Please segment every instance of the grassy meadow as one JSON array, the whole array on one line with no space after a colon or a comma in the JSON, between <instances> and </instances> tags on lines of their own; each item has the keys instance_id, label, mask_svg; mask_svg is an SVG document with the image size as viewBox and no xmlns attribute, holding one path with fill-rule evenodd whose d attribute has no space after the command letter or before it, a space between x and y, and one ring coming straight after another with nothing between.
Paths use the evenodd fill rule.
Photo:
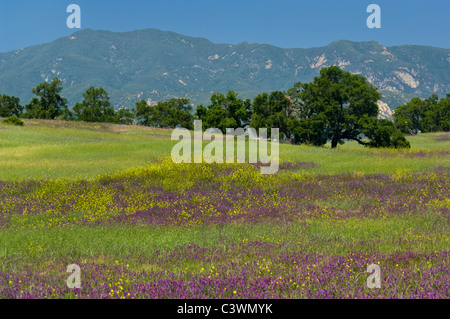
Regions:
<instances>
[{"instance_id":1,"label":"grassy meadow","mask_svg":"<svg viewBox=\"0 0 450 319\"><path fill-rule=\"evenodd\" d=\"M425 134L407 138L413 147L409 150L368 149L350 141L333 151L327 146L322 148L280 144L281 167L276 175L262 175L254 164L174 164L169 157L175 142L170 140L171 130L117 125L54 121L26 120L23 127L0 126L0 298L449 298L450 270L450 198L450 133ZM74 263L81 267L81 289L68 289L66 267ZM379 265L381 272L381 288L367 288L367 267L371 264Z\"/></svg>"}]
</instances>

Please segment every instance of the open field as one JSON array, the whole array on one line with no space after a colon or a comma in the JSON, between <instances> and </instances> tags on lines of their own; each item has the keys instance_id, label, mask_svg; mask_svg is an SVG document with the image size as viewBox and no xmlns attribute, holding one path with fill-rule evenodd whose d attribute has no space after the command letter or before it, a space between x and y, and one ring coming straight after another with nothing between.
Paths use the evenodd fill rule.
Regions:
<instances>
[{"instance_id":1,"label":"open field","mask_svg":"<svg viewBox=\"0 0 450 319\"><path fill-rule=\"evenodd\" d=\"M281 168L278 174L271 176L261 175L257 167L249 164L173 164L170 159L170 150L175 143L170 140L171 131L138 127L49 121L25 121L25 127L0 126L0 298L450 298L450 198L450 135L442 133L421 135L409 138L412 150L372 150L349 142L335 150L280 144ZM81 268L82 289L70 290L66 285L68 264L78 264ZM366 286L369 264L378 264L381 270L381 289L371 289Z\"/></svg>"},{"instance_id":2,"label":"open field","mask_svg":"<svg viewBox=\"0 0 450 319\"><path fill-rule=\"evenodd\" d=\"M0 180L66 178L70 179L85 178L94 178L100 174L113 173L133 167L140 167L168 157L175 142L170 139L172 131L152 128L91 123L36 120L25 120L25 127L13 127L0 125ZM284 144L279 145L281 160L293 162L313 162L319 164L312 172L319 174L335 174L352 172L375 173L394 173L400 170L416 172L441 166L450 166L450 159L448 155L450 151L450 140L441 137L450 135L442 133L432 133L408 138L412 146L411 150L396 151L367 149L354 142L348 142L336 150L331 150L327 147L322 148Z\"/></svg>"}]
</instances>

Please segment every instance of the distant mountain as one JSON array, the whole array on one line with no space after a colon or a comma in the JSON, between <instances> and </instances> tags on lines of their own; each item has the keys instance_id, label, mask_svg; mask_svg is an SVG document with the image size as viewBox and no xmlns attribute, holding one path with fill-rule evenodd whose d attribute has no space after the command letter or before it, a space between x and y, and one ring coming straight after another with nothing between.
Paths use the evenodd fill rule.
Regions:
<instances>
[{"instance_id":1,"label":"distant mountain","mask_svg":"<svg viewBox=\"0 0 450 319\"><path fill-rule=\"evenodd\" d=\"M194 104L208 103L211 92L225 92L232 89L240 93L240 97L251 98L264 91L287 90L297 81L308 82L318 75L321 68L332 65L338 65L348 71L361 74L380 89L384 96L381 108L387 114L397 106L415 96L427 97L434 93L443 96L450 91L450 50L423 46L404 46L386 47L376 42L362 42L338 41L324 47L305 49L285 49L265 44L216 44L202 38L196 38L154 29L118 33L86 29L48 43L0 54L0 93L18 96L25 105L32 97L31 89L39 83L57 77L62 78L64 87L63 93L71 106L82 99L82 94L91 85L105 88L110 94L114 107L127 106L132 107L137 100L159 101L172 97L189 97Z\"/></svg>"}]
</instances>

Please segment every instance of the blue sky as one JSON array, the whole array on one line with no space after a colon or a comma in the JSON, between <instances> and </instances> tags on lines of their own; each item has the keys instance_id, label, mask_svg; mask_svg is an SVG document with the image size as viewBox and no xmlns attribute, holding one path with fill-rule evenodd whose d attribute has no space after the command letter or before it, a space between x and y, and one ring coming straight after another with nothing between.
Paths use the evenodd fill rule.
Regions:
<instances>
[{"instance_id":1,"label":"blue sky","mask_svg":"<svg viewBox=\"0 0 450 319\"><path fill-rule=\"evenodd\" d=\"M50 41L77 31L66 27L66 20L69 15L66 11L67 6L72 3L80 5L82 12L81 29L88 28L115 31L128 31L146 28L156 28L194 36L204 37L214 42L235 44L245 41L252 43L266 43L286 48L323 46L336 40L345 39L355 41L377 41L388 46L406 44L429 45L450 48L450 1L446 0L315 0L166 0L70 0L0 0L0 53ZM368 14L365 10L370 3L378 4L381 8L381 29L369 29L366 25Z\"/></svg>"}]
</instances>

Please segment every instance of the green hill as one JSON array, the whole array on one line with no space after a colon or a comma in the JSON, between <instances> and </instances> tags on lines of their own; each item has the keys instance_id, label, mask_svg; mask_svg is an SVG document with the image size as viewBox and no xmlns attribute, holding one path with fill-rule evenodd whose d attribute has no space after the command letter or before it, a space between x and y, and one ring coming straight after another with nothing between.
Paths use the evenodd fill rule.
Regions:
<instances>
[{"instance_id":1,"label":"green hill","mask_svg":"<svg viewBox=\"0 0 450 319\"><path fill-rule=\"evenodd\" d=\"M348 71L362 74L383 91L385 103L394 108L414 96L429 97L433 92L443 96L450 91L450 50L423 46L408 46L386 47L376 42L363 42L337 41L325 47L305 49L286 49L264 44L216 44L202 38L198 38L152 29L118 33L86 29L48 43L0 54L0 93L18 96L25 105L32 97L31 88L39 83L59 76L63 81L64 89L63 93L71 105L82 99L82 93L91 85L105 88L110 94L113 105L117 108L121 106L133 106L136 101L143 99L158 101L173 97L189 97L194 104L207 103L212 91L223 92L232 89L239 92L241 97L250 98L263 91L282 90L288 89L297 81L311 81L323 66L338 65Z\"/></svg>"}]
</instances>

